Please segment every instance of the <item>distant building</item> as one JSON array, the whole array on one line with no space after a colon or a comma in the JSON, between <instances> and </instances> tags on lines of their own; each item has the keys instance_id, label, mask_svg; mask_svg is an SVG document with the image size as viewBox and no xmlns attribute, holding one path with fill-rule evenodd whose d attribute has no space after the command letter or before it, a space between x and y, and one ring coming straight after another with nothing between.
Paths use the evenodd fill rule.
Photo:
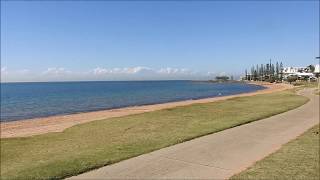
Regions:
<instances>
[{"instance_id":1,"label":"distant building","mask_svg":"<svg viewBox=\"0 0 320 180\"><path fill-rule=\"evenodd\" d=\"M302 73L307 73L311 72L309 68L310 67L286 67L283 69L283 73L286 74Z\"/></svg>"},{"instance_id":2,"label":"distant building","mask_svg":"<svg viewBox=\"0 0 320 180\"><path fill-rule=\"evenodd\" d=\"M314 73L320 73L320 65L318 64L316 64L315 67Z\"/></svg>"},{"instance_id":3,"label":"distant building","mask_svg":"<svg viewBox=\"0 0 320 180\"><path fill-rule=\"evenodd\" d=\"M283 75L284 79L286 79L290 76L297 76L298 79L305 80L313 80L315 78L315 74L310 71L312 70L308 67L285 67L283 70ZM319 64L318 66L318 72L319 70Z\"/></svg>"},{"instance_id":4,"label":"distant building","mask_svg":"<svg viewBox=\"0 0 320 180\"><path fill-rule=\"evenodd\" d=\"M315 76L319 79L320 75L320 68L319 64L316 64L315 67L314 72Z\"/></svg>"}]
</instances>

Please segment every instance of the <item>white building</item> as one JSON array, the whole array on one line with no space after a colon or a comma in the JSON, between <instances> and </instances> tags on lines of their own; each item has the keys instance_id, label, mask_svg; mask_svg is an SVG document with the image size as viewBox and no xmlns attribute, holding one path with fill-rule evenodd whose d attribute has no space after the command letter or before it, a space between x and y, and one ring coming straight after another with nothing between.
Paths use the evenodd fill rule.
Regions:
<instances>
[{"instance_id":1,"label":"white building","mask_svg":"<svg viewBox=\"0 0 320 180\"><path fill-rule=\"evenodd\" d=\"M315 74L310 72L312 71L307 67L285 67L283 70L284 79L288 78L290 76L297 76L299 80L300 79L304 79L306 78L310 80L315 78ZM318 70L319 70L319 65L317 66Z\"/></svg>"},{"instance_id":2,"label":"white building","mask_svg":"<svg viewBox=\"0 0 320 180\"><path fill-rule=\"evenodd\" d=\"M314 73L320 73L320 65L318 64L316 64L315 67Z\"/></svg>"},{"instance_id":3,"label":"white building","mask_svg":"<svg viewBox=\"0 0 320 180\"><path fill-rule=\"evenodd\" d=\"M286 74L293 74L297 73L301 72L299 73L305 72L309 72L309 68L303 67L286 67L283 69L283 73Z\"/></svg>"}]
</instances>

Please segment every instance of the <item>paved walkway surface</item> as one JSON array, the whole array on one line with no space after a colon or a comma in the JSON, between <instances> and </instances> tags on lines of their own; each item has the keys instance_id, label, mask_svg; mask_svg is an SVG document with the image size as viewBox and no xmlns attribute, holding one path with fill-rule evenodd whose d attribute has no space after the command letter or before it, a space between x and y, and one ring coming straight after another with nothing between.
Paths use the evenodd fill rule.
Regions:
<instances>
[{"instance_id":1,"label":"paved walkway surface","mask_svg":"<svg viewBox=\"0 0 320 180\"><path fill-rule=\"evenodd\" d=\"M226 179L250 166L255 162L261 159L280 148L284 144L295 138L313 126L319 123L319 96L314 95L310 89L305 89L299 93L310 98L310 101L304 105L296 109L268 118L226 130L162 149L114 164L73 177L70 179L167 179Z\"/></svg>"}]
</instances>

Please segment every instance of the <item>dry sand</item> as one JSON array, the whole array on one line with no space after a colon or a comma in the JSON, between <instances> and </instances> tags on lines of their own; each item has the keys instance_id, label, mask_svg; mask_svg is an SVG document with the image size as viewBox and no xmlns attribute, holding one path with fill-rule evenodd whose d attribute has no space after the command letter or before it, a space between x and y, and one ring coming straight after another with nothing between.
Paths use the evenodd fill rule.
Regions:
<instances>
[{"instance_id":1,"label":"dry sand","mask_svg":"<svg viewBox=\"0 0 320 180\"><path fill-rule=\"evenodd\" d=\"M21 120L17 121L1 123L1 138L20 137L24 137L48 133L51 132L61 132L67 128L71 127L75 125L92 121L105 119L115 117L119 117L129 115L136 114L180 106L184 106L196 103L205 103L229 99L235 97L251 96L253 95L270 93L287 89L292 88L292 86L287 84L256 83L253 83L267 87L267 89L265 89L249 93L209 98L202 99L196 100L189 100L176 102L172 102L160 104L138 106L123 108L90 112L81 113L66 115L62 115L39 118Z\"/></svg>"}]
</instances>

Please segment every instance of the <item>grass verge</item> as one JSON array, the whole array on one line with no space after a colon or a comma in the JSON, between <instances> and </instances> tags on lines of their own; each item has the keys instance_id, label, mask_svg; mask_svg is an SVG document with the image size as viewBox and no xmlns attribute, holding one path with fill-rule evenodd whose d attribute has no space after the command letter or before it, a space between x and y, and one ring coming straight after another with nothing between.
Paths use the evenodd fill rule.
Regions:
<instances>
[{"instance_id":1,"label":"grass verge","mask_svg":"<svg viewBox=\"0 0 320 180\"><path fill-rule=\"evenodd\" d=\"M307 88L317 88L319 84L318 82L309 82L303 81L301 82L297 82L291 83L295 86L301 86Z\"/></svg>"},{"instance_id":2,"label":"grass verge","mask_svg":"<svg viewBox=\"0 0 320 180\"><path fill-rule=\"evenodd\" d=\"M149 152L198 137L216 132L264 118L293 109L307 102L307 98L297 95L292 91L284 91L275 93L245 97L232 98L228 100L203 104L197 104L140 114L91 122L71 127L60 133L51 133L30 137L1 139L1 179L27 179L62 178L77 174Z\"/></svg>"},{"instance_id":3,"label":"grass verge","mask_svg":"<svg viewBox=\"0 0 320 180\"><path fill-rule=\"evenodd\" d=\"M319 125L317 125L296 139L283 146L280 150L274 153L262 160L257 162L257 163L248 169L236 175L231 178L232 180L241 179L306 179L319 179Z\"/></svg>"},{"instance_id":4,"label":"grass verge","mask_svg":"<svg viewBox=\"0 0 320 180\"><path fill-rule=\"evenodd\" d=\"M303 89L308 88L312 88L314 89L314 93L317 95L320 95L319 87L319 83L317 82L308 82L302 81L304 82L296 82L292 84L292 85L296 86L290 90L296 92L297 92Z\"/></svg>"}]
</instances>

